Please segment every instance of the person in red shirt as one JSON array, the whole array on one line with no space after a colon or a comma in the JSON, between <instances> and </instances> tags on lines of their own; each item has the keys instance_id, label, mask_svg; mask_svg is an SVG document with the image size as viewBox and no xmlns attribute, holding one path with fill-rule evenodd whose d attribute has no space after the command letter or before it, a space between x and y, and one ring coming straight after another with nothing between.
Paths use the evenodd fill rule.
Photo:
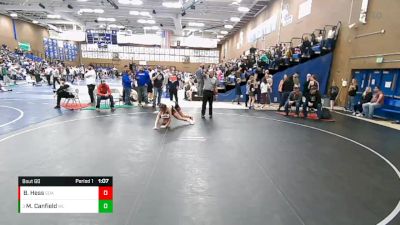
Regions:
<instances>
[{"instance_id":1,"label":"person in red shirt","mask_svg":"<svg viewBox=\"0 0 400 225\"><path fill-rule=\"evenodd\" d=\"M105 83L107 82L105 80L101 80L101 83L98 85L97 90L97 99L96 110L100 111L99 110L100 108L100 104L101 100L105 100L109 99L110 101L110 105L112 113L113 112L115 111L114 107L114 103L112 94L109 85Z\"/></svg>"},{"instance_id":2,"label":"person in red shirt","mask_svg":"<svg viewBox=\"0 0 400 225\"><path fill-rule=\"evenodd\" d=\"M383 93L377 85L374 89L374 93L373 97L371 101L367 103L364 103L362 106L365 117L372 119L374 112L374 110L383 106L384 102L384 95Z\"/></svg>"}]
</instances>

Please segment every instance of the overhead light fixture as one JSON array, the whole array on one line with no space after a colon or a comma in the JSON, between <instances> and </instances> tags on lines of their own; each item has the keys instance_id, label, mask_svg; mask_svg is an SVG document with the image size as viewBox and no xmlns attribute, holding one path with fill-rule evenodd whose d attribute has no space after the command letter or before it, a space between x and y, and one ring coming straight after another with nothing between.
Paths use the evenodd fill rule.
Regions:
<instances>
[{"instance_id":1,"label":"overhead light fixture","mask_svg":"<svg viewBox=\"0 0 400 225\"><path fill-rule=\"evenodd\" d=\"M224 25L224 28L228 29L232 29L233 27L233 25L232 25L226 24L228 25Z\"/></svg>"},{"instance_id":2,"label":"overhead light fixture","mask_svg":"<svg viewBox=\"0 0 400 225\"><path fill-rule=\"evenodd\" d=\"M117 20L114 18L106 18L101 17L97 18L97 21L104 22L114 22Z\"/></svg>"},{"instance_id":3,"label":"overhead light fixture","mask_svg":"<svg viewBox=\"0 0 400 225\"><path fill-rule=\"evenodd\" d=\"M140 23L145 24L155 24L155 20L151 20L140 19L136 22Z\"/></svg>"},{"instance_id":4,"label":"overhead light fixture","mask_svg":"<svg viewBox=\"0 0 400 225\"><path fill-rule=\"evenodd\" d=\"M33 20L32 23L37 24L38 24L38 21L37 20Z\"/></svg>"},{"instance_id":5,"label":"overhead light fixture","mask_svg":"<svg viewBox=\"0 0 400 225\"><path fill-rule=\"evenodd\" d=\"M192 27L203 27L206 25L203 23L193 22L189 22L188 25Z\"/></svg>"},{"instance_id":6,"label":"overhead light fixture","mask_svg":"<svg viewBox=\"0 0 400 225\"><path fill-rule=\"evenodd\" d=\"M47 15L47 18L54 19L59 19L62 17L59 15L54 15L51 14Z\"/></svg>"},{"instance_id":7,"label":"overhead light fixture","mask_svg":"<svg viewBox=\"0 0 400 225\"><path fill-rule=\"evenodd\" d=\"M44 9L47 8L41 3L39 3L39 6Z\"/></svg>"},{"instance_id":8,"label":"overhead light fixture","mask_svg":"<svg viewBox=\"0 0 400 225\"><path fill-rule=\"evenodd\" d=\"M222 35L217 35L217 38L220 39L224 38L224 36Z\"/></svg>"},{"instance_id":9,"label":"overhead light fixture","mask_svg":"<svg viewBox=\"0 0 400 225\"><path fill-rule=\"evenodd\" d=\"M228 34L228 31L221 30L223 31L219 32L224 35Z\"/></svg>"},{"instance_id":10,"label":"overhead light fixture","mask_svg":"<svg viewBox=\"0 0 400 225\"><path fill-rule=\"evenodd\" d=\"M180 2L163 2L162 5L167 8L182 8L182 3Z\"/></svg>"},{"instance_id":11,"label":"overhead light fixture","mask_svg":"<svg viewBox=\"0 0 400 225\"><path fill-rule=\"evenodd\" d=\"M235 1L230 4L232 5L239 5L241 4Z\"/></svg>"},{"instance_id":12,"label":"overhead light fixture","mask_svg":"<svg viewBox=\"0 0 400 225\"><path fill-rule=\"evenodd\" d=\"M135 11L129 11L129 14L132 15L136 16L140 15L141 16L145 16L152 17L152 16L149 12L141 11L143 12Z\"/></svg>"},{"instance_id":13,"label":"overhead light fixture","mask_svg":"<svg viewBox=\"0 0 400 225\"><path fill-rule=\"evenodd\" d=\"M157 30L161 29L157 26L152 26L150 27L145 27L142 29L147 30Z\"/></svg>"},{"instance_id":14,"label":"overhead light fixture","mask_svg":"<svg viewBox=\"0 0 400 225\"><path fill-rule=\"evenodd\" d=\"M185 29L186 27L186 25L184 25L183 24L182 29Z\"/></svg>"},{"instance_id":15,"label":"overhead light fixture","mask_svg":"<svg viewBox=\"0 0 400 225\"><path fill-rule=\"evenodd\" d=\"M107 26L109 27L107 28L113 28L124 29L125 27L121 25L111 24Z\"/></svg>"},{"instance_id":16,"label":"overhead light fixture","mask_svg":"<svg viewBox=\"0 0 400 225\"><path fill-rule=\"evenodd\" d=\"M79 16L80 15L83 13L95 13L100 14L104 13L104 10L102 9L80 9L78 12Z\"/></svg>"},{"instance_id":17,"label":"overhead light fixture","mask_svg":"<svg viewBox=\"0 0 400 225\"><path fill-rule=\"evenodd\" d=\"M14 18L15 18L19 16L15 13L11 13L10 16Z\"/></svg>"},{"instance_id":18,"label":"overhead light fixture","mask_svg":"<svg viewBox=\"0 0 400 225\"><path fill-rule=\"evenodd\" d=\"M152 12L154 14L156 14L156 10L153 9Z\"/></svg>"},{"instance_id":19,"label":"overhead light fixture","mask_svg":"<svg viewBox=\"0 0 400 225\"><path fill-rule=\"evenodd\" d=\"M181 14L182 17L186 15L186 12L184 10Z\"/></svg>"},{"instance_id":20,"label":"overhead light fixture","mask_svg":"<svg viewBox=\"0 0 400 225\"><path fill-rule=\"evenodd\" d=\"M141 5L144 3L140 0L120 0L118 1L120 4L133 5Z\"/></svg>"},{"instance_id":21,"label":"overhead light fixture","mask_svg":"<svg viewBox=\"0 0 400 225\"><path fill-rule=\"evenodd\" d=\"M248 12L250 9L247 7L238 7L238 11L243 12Z\"/></svg>"},{"instance_id":22,"label":"overhead light fixture","mask_svg":"<svg viewBox=\"0 0 400 225\"><path fill-rule=\"evenodd\" d=\"M66 6L70 9L73 9L73 6L70 4L69 4Z\"/></svg>"},{"instance_id":23,"label":"overhead light fixture","mask_svg":"<svg viewBox=\"0 0 400 225\"><path fill-rule=\"evenodd\" d=\"M240 18L238 17L232 17L229 19L233 22L239 22L240 20Z\"/></svg>"},{"instance_id":24,"label":"overhead light fixture","mask_svg":"<svg viewBox=\"0 0 400 225\"><path fill-rule=\"evenodd\" d=\"M163 24L160 24L160 27L163 27Z\"/></svg>"}]
</instances>

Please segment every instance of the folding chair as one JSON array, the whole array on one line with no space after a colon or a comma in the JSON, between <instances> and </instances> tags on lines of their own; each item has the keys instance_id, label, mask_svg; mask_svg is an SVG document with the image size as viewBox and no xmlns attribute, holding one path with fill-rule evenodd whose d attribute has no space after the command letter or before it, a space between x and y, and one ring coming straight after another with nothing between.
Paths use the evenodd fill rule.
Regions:
<instances>
[{"instance_id":1,"label":"folding chair","mask_svg":"<svg viewBox=\"0 0 400 225\"><path fill-rule=\"evenodd\" d=\"M76 88L74 94L73 92L74 97L72 98L67 98L64 100L64 104L66 105L71 101L73 102L71 103L78 104L79 104L79 107L82 107L81 104L79 97L79 90L80 89Z\"/></svg>"}]
</instances>

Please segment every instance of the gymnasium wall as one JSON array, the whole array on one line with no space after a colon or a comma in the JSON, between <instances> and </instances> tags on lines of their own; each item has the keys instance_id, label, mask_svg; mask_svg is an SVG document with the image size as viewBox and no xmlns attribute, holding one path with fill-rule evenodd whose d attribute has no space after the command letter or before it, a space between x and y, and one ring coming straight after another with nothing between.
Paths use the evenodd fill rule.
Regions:
<instances>
[{"instance_id":1,"label":"gymnasium wall","mask_svg":"<svg viewBox=\"0 0 400 225\"><path fill-rule=\"evenodd\" d=\"M14 34L13 23L11 17L0 15L0 44L5 44L9 46L9 48L13 49L18 46L18 42L26 42L30 43L31 47L33 53L44 58L43 38L49 36L48 30L42 27L31 23L16 19L14 19L15 23L17 36L17 40L14 39Z\"/></svg>"},{"instance_id":2,"label":"gymnasium wall","mask_svg":"<svg viewBox=\"0 0 400 225\"><path fill-rule=\"evenodd\" d=\"M338 84L343 79L350 79L352 69L361 68L400 68L400 62L395 62L400 59L400 47L397 43L400 37L400 20L397 19L400 6L400 1L392 0L369 0L369 4L367 16L367 24L362 25L358 23L356 28L349 29L350 24L358 22L362 0L354 0L352 9L350 11L352 0L313 0L311 14L298 20L298 6L307 0L275 0L270 3L267 8L235 34L229 38L221 47L221 58L229 59L238 57L252 46L262 49L283 41L289 41L293 37L300 37L304 33L310 32L317 28L321 28L325 25L333 25L340 21L342 25L334 54L334 59L332 64L330 80L335 80ZM286 26L277 27L275 31L261 38L254 43L247 43L247 33L273 15L278 15L278 22L280 19L281 5L288 4L289 15L293 15L293 19L292 23ZM376 64L376 56L355 59L352 57L388 53L397 53L392 55L383 57L385 61L393 61L380 64ZM383 30L384 29L386 33L356 38L356 36ZM341 91L341 95L338 102L343 105L346 98L346 91ZM240 39L240 31L243 31L243 45L238 48L237 44Z\"/></svg>"},{"instance_id":3,"label":"gymnasium wall","mask_svg":"<svg viewBox=\"0 0 400 225\"><path fill-rule=\"evenodd\" d=\"M124 65L128 65L133 62L139 65L139 61L123 60L115 61L107 59L99 59L81 58L81 64L87 65L90 64L100 64L111 65L115 65L117 69L122 70L124 66ZM190 63L170 62L159 62L147 61L147 65L152 66L156 65L167 66L175 66L177 70L194 73L198 68L201 64L199 63Z\"/></svg>"}]
</instances>

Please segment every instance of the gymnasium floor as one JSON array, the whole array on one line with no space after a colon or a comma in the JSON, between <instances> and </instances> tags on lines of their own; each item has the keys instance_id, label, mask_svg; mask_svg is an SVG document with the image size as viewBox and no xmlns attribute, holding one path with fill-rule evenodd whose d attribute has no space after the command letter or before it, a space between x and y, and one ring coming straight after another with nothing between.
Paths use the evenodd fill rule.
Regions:
<instances>
[{"instance_id":1,"label":"gymnasium floor","mask_svg":"<svg viewBox=\"0 0 400 225\"><path fill-rule=\"evenodd\" d=\"M338 225L399 224L400 172L399 131L334 113L335 122L321 122L283 117L273 112L224 109L215 109L214 118L201 120L199 112L199 103L183 109L196 117L196 125L189 125L175 120L170 130L152 130L155 114L151 108L141 108L121 109L112 114L108 111L81 111L77 112L52 110L54 102L44 87L34 91L47 93L41 99L15 92L1 95L0 148L0 191L3 195L0 206L0 224L99 224L122 225L132 224L143 225L302 225ZM114 213L105 215L93 214L17 214L17 176L114 176ZM21 115L17 108L24 112L23 118L7 125ZM22 99L32 97L30 106Z\"/></svg>"}]
</instances>

